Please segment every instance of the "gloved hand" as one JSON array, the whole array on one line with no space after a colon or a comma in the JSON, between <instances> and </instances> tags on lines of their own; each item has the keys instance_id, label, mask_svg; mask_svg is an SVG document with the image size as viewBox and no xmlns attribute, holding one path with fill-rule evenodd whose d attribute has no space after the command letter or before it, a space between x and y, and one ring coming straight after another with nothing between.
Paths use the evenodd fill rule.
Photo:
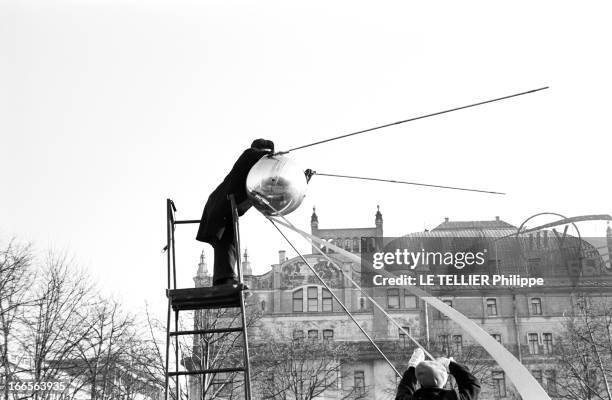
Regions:
<instances>
[{"instance_id":1,"label":"gloved hand","mask_svg":"<svg viewBox=\"0 0 612 400\"><path fill-rule=\"evenodd\" d=\"M436 359L437 363L438 362L446 368L447 372L449 372L449 366L451 361L455 361L453 357L448 358L444 357L441 357Z\"/></svg>"},{"instance_id":2,"label":"gloved hand","mask_svg":"<svg viewBox=\"0 0 612 400\"><path fill-rule=\"evenodd\" d=\"M306 179L306 180L308 184L310 180L315 173L316 175L316 171L315 171L311 169L306 169L304 172Z\"/></svg>"},{"instance_id":3,"label":"gloved hand","mask_svg":"<svg viewBox=\"0 0 612 400\"><path fill-rule=\"evenodd\" d=\"M409 368L410 367L416 367L420 362L424 361L425 357L425 355L422 349L420 348L416 348L418 349L415 349L408 363Z\"/></svg>"}]
</instances>

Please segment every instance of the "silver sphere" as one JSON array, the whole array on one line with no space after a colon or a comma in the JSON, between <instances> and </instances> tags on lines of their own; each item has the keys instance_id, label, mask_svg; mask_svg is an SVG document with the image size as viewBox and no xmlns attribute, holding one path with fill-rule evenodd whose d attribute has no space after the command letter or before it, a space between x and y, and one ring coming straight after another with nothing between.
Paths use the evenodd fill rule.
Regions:
<instances>
[{"instance_id":1,"label":"silver sphere","mask_svg":"<svg viewBox=\"0 0 612 400\"><path fill-rule=\"evenodd\" d=\"M307 188L307 182L303 171L290 158L280 155L264 156L251 168L246 180L246 188L248 196L251 200L254 206L265 215L287 215L299 207L305 196ZM259 195L269 203L268 205L258 199Z\"/></svg>"}]
</instances>

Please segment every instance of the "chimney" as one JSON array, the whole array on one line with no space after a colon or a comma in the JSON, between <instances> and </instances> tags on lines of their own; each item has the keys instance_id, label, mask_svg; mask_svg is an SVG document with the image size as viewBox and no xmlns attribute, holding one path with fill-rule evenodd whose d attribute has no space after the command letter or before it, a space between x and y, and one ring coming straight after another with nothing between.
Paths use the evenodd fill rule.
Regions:
<instances>
[{"instance_id":1,"label":"chimney","mask_svg":"<svg viewBox=\"0 0 612 400\"><path fill-rule=\"evenodd\" d=\"M284 250L279 250L279 264L282 264L286 259L286 251Z\"/></svg>"},{"instance_id":2,"label":"chimney","mask_svg":"<svg viewBox=\"0 0 612 400\"><path fill-rule=\"evenodd\" d=\"M498 216L496 216L495 219L496 221L500 221L500 217Z\"/></svg>"},{"instance_id":3,"label":"chimney","mask_svg":"<svg viewBox=\"0 0 612 400\"><path fill-rule=\"evenodd\" d=\"M449 222L449 217L445 217L444 220L444 222Z\"/></svg>"}]
</instances>

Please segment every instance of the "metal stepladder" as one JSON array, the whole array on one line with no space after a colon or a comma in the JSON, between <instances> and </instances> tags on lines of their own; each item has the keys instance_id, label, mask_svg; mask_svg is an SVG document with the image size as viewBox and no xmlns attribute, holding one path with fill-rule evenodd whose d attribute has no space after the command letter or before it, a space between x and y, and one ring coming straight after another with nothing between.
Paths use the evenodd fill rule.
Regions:
<instances>
[{"instance_id":1,"label":"metal stepladder","mask_svg":"<svg viewBox=\"0 0 612 400\"><path fill-rule=\"evenodd\" d=\"M175 239L174 233L176 225L200 223L200 220L175 220L176 207L171 199L167 199L167 287L166 294L168 301L166 332L165 385L165 400L170 400L170 378L175 378L176 393L175 400L181 400L179 380L180 376L200 375L204 377L208 374L240 372L244 373L244 392L246 400L251 400L250 373L250 365L245 304L245 295L243 289L243 280L240 256L240 245L239 228L237 207L233 195L228 198L231 204L236 250L237 273L239 286L218 286L176 289L176 274ZM224 368L208 368L207 364L203 368L188 370L180 370L179 349L179 337L186 335L199 335L225 333L228 332L241 332L243 339L243 365ZM179 311L191 310L218 309L221 308L240 308L241 324L237 327L233 327L210 329L200 329L194 326L193 330L179 330ZM174 351L175 365L175 371L169 371L170 350L172 337L176 342ZM174 322L175 330L171 332L171 315L174 311Z\"/></svg>"}]
</instances>

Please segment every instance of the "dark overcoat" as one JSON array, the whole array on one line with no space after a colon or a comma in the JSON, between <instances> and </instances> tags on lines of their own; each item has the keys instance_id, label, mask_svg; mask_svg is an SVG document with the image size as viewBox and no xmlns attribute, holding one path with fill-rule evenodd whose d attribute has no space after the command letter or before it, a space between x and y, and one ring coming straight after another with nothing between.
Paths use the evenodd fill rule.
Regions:
<instances>
[{"instance_id":1,"label":"dark overcoat","mask_svg":"<svg viewBox=\"0 0 612 400\"><path fill-rule=\"evenodd\" d=\"M211 193L205 205L197 234L196 240L213 244L219 239L232 219L230 202L228 198L228 194L233 194L237 205L244 204L247 199L246 186L246 179L251 168L265 155L270 154L269 150L249 148L243 152L221 184ZM239 216L243 215L250 207L250 205L238 207Z\"/></svg>"},{"instance_id":2,"label":"dark overcoat","mask_svg":"<svg viewBox=\"0 0 612 400\"><path fill-rule=\"evenodd\" d=\"M416 389L417 381L414 367L409 367L405 373L399 385L397 393L396 400L477 400L480 390L480 386L477 378L472 375L467 368L451 360L449 367L450 374L454 376L458 387L457 391L438 388L422 388Z\"/></svg>"}]
</instances>

